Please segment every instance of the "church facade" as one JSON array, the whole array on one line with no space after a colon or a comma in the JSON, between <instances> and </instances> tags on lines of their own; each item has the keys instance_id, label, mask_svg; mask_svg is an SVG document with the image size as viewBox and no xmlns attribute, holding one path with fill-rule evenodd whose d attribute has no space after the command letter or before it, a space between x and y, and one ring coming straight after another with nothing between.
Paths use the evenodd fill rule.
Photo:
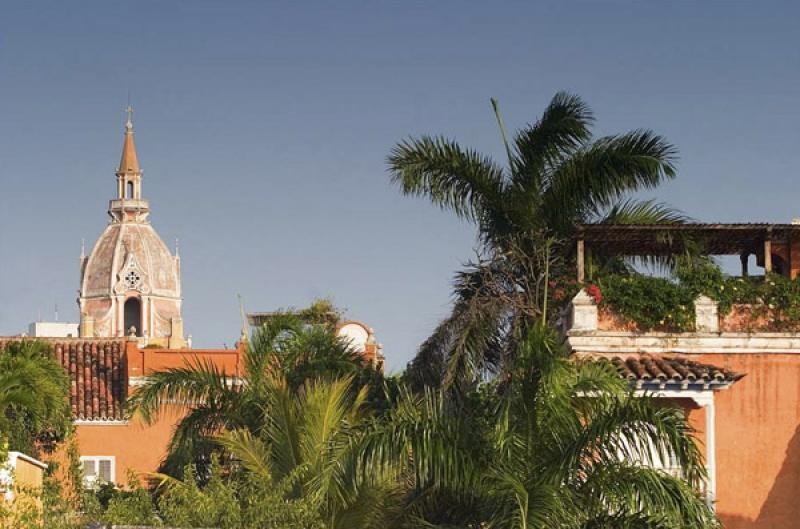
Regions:
<instances>
[{"instance_id":1,"label":"church facade","mask_svg":"<svg viewBox=\"0 0 800 529\"><path fill-rule=\"evenodd\" d=\"M154 345L175 349L187 346L183 334L180 258L176 251L174 256L149 221L150 204L142 195L142 171L139 165L135 146L131 112L129 107L121 159L116 175L116 197L109 202L109 222L88 256L80 255L80 285L78 302L80 314L79 334L83 338L117 338L125 336L138 339L141 345Z\"/></svg>"}]
</instances>

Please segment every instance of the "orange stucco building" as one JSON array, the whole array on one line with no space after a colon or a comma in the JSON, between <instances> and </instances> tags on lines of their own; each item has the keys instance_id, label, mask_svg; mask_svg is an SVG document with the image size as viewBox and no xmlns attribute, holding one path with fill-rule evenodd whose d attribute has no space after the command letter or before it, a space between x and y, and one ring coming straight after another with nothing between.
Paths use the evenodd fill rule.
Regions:
<instances>
[{"instance_id":1,"label":"orange stucco building","mask_svg":"<svg viewBox=\"0 0 800 529\"><path fill-rule=\"evenodd\" d=\"M70 381L70 401L79 453L88 482L101 478L107 482L125 483L128 472L155 472L164 458L175 425L182 416L183 409L177 407L165 410L154 424L147 425L137 416L132 416L126 411L125 402L151 372L182 367L198 362L211 363L227 376L234 378L239 375L244 345L233 349L194 349L140 348L138 340L126 338L116 339L94 338L37 338L50 343L55 357L64 367ZM24 338L0 338L0 351L10 341Z\"/></svg>"},{"instance_id":2,"label":"orange stucco building","mask_svg":"<svg viewBox=\"0 0 800 529\"><path fill-rule=\"evenodd\" d=\"M153 424L145 424L138 415L129 416L125 414L115 417L104 417L97 413L98 407L82 399L73 399L73 412L76 416L76 435L81 458L84 462L94 458L98 461L110 460L111 464L109 482L125 483L128 472L155 472L163 460L176 423L182 418L182 408L166 409ZM123 352L120 359L120 368L124 370L125 379L119 382L124 385L125 396L132 394L147 375L155 371L183 367L197 362L211 363L227 376L238 377L243 348L211 350L191 349L176 350L151 348L140 349L134 339L122 342ZM79 342L75 344L76 349L92 350L91 342ZM57 349L72 345L62 342L56 345ZM84 411L81 419L80 410L82 404ZM76 377L71 373L74 387ZM102 372L98 370L97 376L102 377ZM94 391L94 380L90 391Z\"/></svg>"},{"instance_id":3,"label":"orange stucco building","mask_svg":"<svg viewBox=\"0 0 800 529\"><path fill-rule=\"evenodd\" d=\"M643 331L631 326L582 290L573 300L566 328L567 341L575 354L610 358L640 391L645 391L679 402L686 410L706 456L709 474L708 495L726 529L789 528L800 527L800 505L795 496L800 479L800 329L778 323L779 315L754 311L752 306L736 306L722 315L716 302L702 296L695 301L695 326L692 332ZM680 226L582 226L578 231L579 268L584 252L607 255L648 256L682 252L686 239L698 243L711 255L740 255L743 275L748 275L753 264L794 279L800 271L800 224L695 224ZM658 368L664 362L694 363L703 367L687 380L686 370ZM585 270L579 269L578 276L583 278Z\"/></svg>"}]
</instances>

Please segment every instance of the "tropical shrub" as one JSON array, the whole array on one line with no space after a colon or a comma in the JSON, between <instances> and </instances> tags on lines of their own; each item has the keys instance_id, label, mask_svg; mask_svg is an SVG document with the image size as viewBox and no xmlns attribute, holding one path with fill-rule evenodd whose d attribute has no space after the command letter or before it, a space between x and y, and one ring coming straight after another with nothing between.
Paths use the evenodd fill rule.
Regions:
<instances>
[{"instance_id":1,"label":"tropical shrub","mask_svg":"<svg viewBox=\"0 0 800 529\"><path fill-rule=\"evenodd\" d=\"M386 421L378 422L361 443L366 472L391 466L409 484L405 507L406 516L419 521L419 526L479 528L601 528L624 527L673 528L717 528L716 518L700 492L705 478L702 457L682 411L649 398L635 396L609 363L569 358L560 342L550 331L534 329L522 343L508 378L487 384L481 392L470 397L483 405L465 407L441 391L427 391L422 394L405 394ZM658 469L658 461L676 461L681 469L677 476Z\"/></svg>"},{"instance_id":2,"label":"tropical shrub","mask_svg":"<svg viewBox=\"0 0 800 529\"><path fill-rule=\"evenodd\" d=\"M5 439L10 450L16 450L38 457L40 449L50 450L67 435L71 425L71 415L68 402L68 379L63 367L54 359L50 346L42 341L24 340L8 343L0 353L0 440Z\"/></svg>"},{"instance_id":3,"label":"tropical shrub","mask_svg":"<svg viewBox=\"0 0 800 529\"><path fill-rule=\"evenodd\" d=\"M595 286L599 289L600 305L612 309L614 313L634 323L641 330L661 329L675 331L690 331L694 329L695 310L694 301L700 295L704 295L718 302L719 312L722 316L729 314L735 306L745 306L747 319L755 325L758 320L767 320L759 324L773 330L795 329L800 328L800 278L791 279L777 274L771 274L766 277L739 277L726 275L716 264L705 262L696 265L678 268L673 278L657 277L636 273L603 276L598 278Z\"/></svg>"},{"instance_id":4,"label":"tropical shrub","mask_svg":"<svg viewBox=\"0 0 800 529\"><path fill-rule=\"evenodd\" d=\"M308 381L322 377L363 376L382 388L382 374L371 369L346 341L336 335L334 328L327 324L311 324L292 313L277 313L256 331L247 344L243 360L244 371L239 374L237 383L230 383L231 373L226 373L209 363L189 362L186 366L151 374L129 401L131 409L142 416L145 421L153 421L169 403L179 402L186 413L179 423L171 440L163 470L170 475L180 476L187 464L196 465L202 477L206 474L201 469L211 461L211 455L220 448L212 439L222 431L244 429L256 433L261 426L264 408L269 405L271 377L278 372L282 375L290 391L296 391ZM381 407L381 393L374 393L375 403Z\"/></svg>"},{"instance_id":5,"label":"tropical shrub","mask_svg":"<svg viewBox=\"0 0 800 529\"><path fill-rule=\"evenodd\" d=\"M597 286L602 294L601 305L611 307L625 318L636 323L641 330L660 329L679 331L693 330L695 321L694 304L695 297L693 291L685 286L669 279L638 274L631 275L612 275L598 279Z\"/></svg>"}]
</instances>

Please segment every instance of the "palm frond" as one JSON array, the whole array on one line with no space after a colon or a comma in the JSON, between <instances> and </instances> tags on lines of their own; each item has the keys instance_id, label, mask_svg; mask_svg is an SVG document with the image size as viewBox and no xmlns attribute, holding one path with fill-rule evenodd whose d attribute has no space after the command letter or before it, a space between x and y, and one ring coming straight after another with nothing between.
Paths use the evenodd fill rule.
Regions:
<instances>
[{"instance_id":1,"label":"palm frond","mask_svg":"<svg viewBox=\"0 0 800 529\"><path fill-rule=\"evenodd\" d=\"M638 461L650 466L670 462L681 470L681 477L694 486L700 487L705 476L701 454L692 435L693 431L688 425L680 410L659 405L650 398L645 397L598 394L586 399L583 408L583 428L561 448L565 458L562 462L564 468L581 464L588 458L601 463L618 461L622 458L629 461Z\"/></svg>"},{"instance_id":2,"label":"palm frond","mask_svg":"<svg viewBox=\"0 0 800 529\"><path fill-rule=\"evenodd\" d=\"M602 138L575 153L561 164L553 173L550 185L545 192L541 212L548 216L549 224L558 234L568 234L574 225L593 213L610 207L628 193L647 188L652 188L675 175L676 149L662 137L650 131L642 130L621 135Z\"/></svg>"},{"instance_id":3,"label":"palm frond","mask_svg":"<svg viewBox=\"0 0 800 529\"><path fill-rule=\"evenodd\" d=\"M398 144L392 151L388 159L389 168L393 182L399 184L402 192L407 195L428 197L433 203L444 209L454 211L459 217L478 222L485 217L488 211L499 206L504 184L504 173L490 158L481 156L475 151L462 149L457 143L441 137L424 136L419 139L409 139Z\"/></svg>"},{"instance_id":4,"label":"palm frond","mask_svg":"<svg viewBox=\"0 0 800 529\"><path fill-rule=\"evenodd\" d=\"M270 386L269 401L265 410L266 423L263 428L263 434L270 444L273 455L273 464L276 479L283 479L303 464L300 446L300 426L298 422L302 414L302 407L289 389L285 379L273 378Z\"/></svg>"},{"instance_id":5,"label":"palm frond","mask_svg":"<svg viewBox=\"0 0 800 529\"><path fill-rule=\"evenodd\" d=\"M273 480L272 457L272 452L270 448L261 438L254 436L246 430L235 430L224 434L216 439L218 443L232 454L246 470L258 476L263 479Z\"/></svg>"},{"instance_id":6,"label":"palm frond","mask_svg":"<svg viewBox=\"0 0 800 529\"><path fill-rule=\"evenodd\" d=\"M160 466L161 470L167 474L178 477L183 477L184 469L189 465L197 465L199 471L204 471L211 461L210 455L219 448L214 438L219 430L227 423L233 422L232 409L223 410L212 406L198 406L191 409L177 424L168 443L166 455Z\"/></svg>"},{"instance_id":7,"label":"palm frond","mask_svg":"<svg viewBox=\"0 0 800 529\"><path fill-rule=\"evenodd\" d=\"M528 126L518 132L515 137L516 157L520 162L513 177L515 186L522 190L534 189L536 193L540 192L543 180L553 168L558 166L564 158L586 143L591 137L591 127L594 121L593 113L586 103L579 97L565 92L559 92L553 98L538 121L534 125Z\"/></svg>"},{"instance_id":8,"label":"palm frond","mask_svg":"<svg viewBox=\"0 0 800 529\"><path fill-rule=\"evenodd\" d=\"M637 520L647 519L650 524L644 527L680 527L713 528L718 526L713 512L697 489L662 470L623 462L597 466L590 471L581 485L582 493L585 497L595 500L588 507L587 515L590 520L608 516L618 519Z\"/></svg>"},{"instance_id":9,"label":"palm frond","mask_svg":"<svg viewBox=\"0 0 800 529\"><path fill-rule=\"evenodd\" d=\"M145 381L128 401L132 411L140 413L145 422L152 423L164 409L167 404L180 409L187 409L199 404L229 400L238 391L227 378L227 374L210 361L196 358L187 361L184 367L155 372L148 375Z\"/></svg>"},{"instance_id":10,"label":"palm frond","mask_svg":"<svg viewBox=\"0 0 800 529\"><path fill-rule=\"evenodd\" d=\"M641 200L627 199L613 205L603 217L599 219L599 223L612 224L645 225L683 224L692 221L692 218L665 204L650 200Z\"/></svg>"},{"instance_id":11,"label":"palm frond","mask_svg":"<svg viewBox=\"0 0 800 529\"><path fill-rule=\"evenodd\" d=\"M254 331L245 351L244 360L245 374L251 384L258 385L269 370L280 369L291 363L290 359L285 358L293 351L291 345L293 341L297 336L302 334L303 328L302 322L296 315L289 312L279 312L270 316L267 321Z\"/></svg>"}]
</instances>

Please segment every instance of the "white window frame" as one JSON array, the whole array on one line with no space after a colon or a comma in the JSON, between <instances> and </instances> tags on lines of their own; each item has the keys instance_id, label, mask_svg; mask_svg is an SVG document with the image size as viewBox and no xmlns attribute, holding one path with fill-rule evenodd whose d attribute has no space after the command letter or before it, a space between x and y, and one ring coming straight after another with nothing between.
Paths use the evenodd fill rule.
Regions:
<instances>
[{"instance_id":1,"label":"white window frame","mask_svg":"<svg viewBox=\"0 0 800 529\"><path fill-rule=\"evenodd\" d=\"M98 481L99 465L100 461L110 461L110 478L107 483L116 483L116 460L115 456L107 455L94 455L90 456L80 456L81 470L84 473L84 462L94 462L95 476L82 476L84 487L89 488L94 488Z\"/></svg>"},{"instance_id":2,"label":"white window frame","mask_svg":"<svg viewBox=\"0 0 800 529\"><path fill-rule=\"evenodd\" d=\"M717 486L716 471L716 427L714 397L714 389L710 388L700 389L658 390L648 390L639 388L634 391L635 396L647 396L659 398L676 399L690 399L705 410L705 467L707 472L705 496L707 503L712 509L716 511L716 490ZM661 464L660 468L670 471L670 466ZM591 397L591 392L578 395Z\"/></svg>"},{"instance_id":3,"label":"white window frame","mask_svg":"<svg viewBox=\"0 0 800 529\"><path fill-rule=\"evenodd\" d=\"M705 495L707 503L712 509L716 511L716 490L717 486L716 465L716 424L714 398L715 399L714 389L710 388L703 389L657 390L650 391L636 390L635 395L641 396L646 394L653 397L672 399L690 399L698 406L704 409L705 415L705 466L707 474Z\"/></svg>"}]
</instances>

